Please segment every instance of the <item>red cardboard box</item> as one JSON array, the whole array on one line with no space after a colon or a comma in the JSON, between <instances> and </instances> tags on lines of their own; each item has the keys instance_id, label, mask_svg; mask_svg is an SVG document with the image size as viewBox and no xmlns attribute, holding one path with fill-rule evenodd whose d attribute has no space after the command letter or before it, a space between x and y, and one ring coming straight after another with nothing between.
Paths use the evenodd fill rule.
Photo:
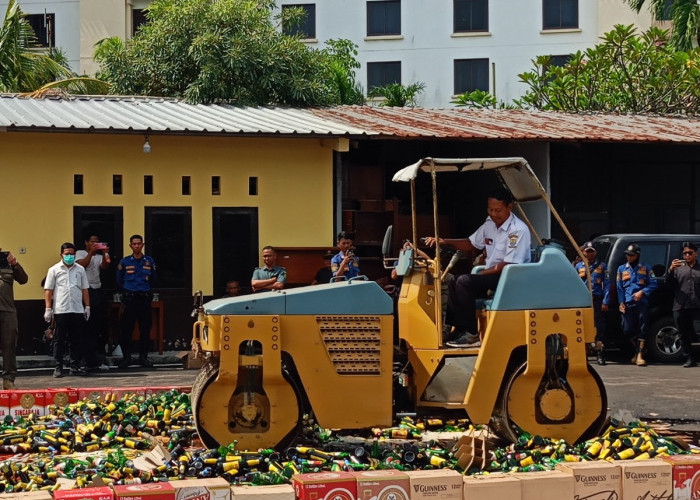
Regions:
<instances>
[{"instance_id":1,"label":"red cardboard box","mask_svg":"<svg viewBox=\"0 0 700 500\"><path fill-rule=\"evenodd\" d=\"M54 500L114 500L114 495L110 487L104 486L102 487L93 487L78 489L59 489L54 492Z\"/></svg>"},{"instance_id":2,"label":"red cardboard box","mask_svg":"<svg viewBox=\"0 0 700 500\"><path fill-rule=\"evenodd\" d=\"M47 389L45 392L45 396L46 414L49 414L49 407L53 405L59 408L62 408L70 404L78 402L78 389L66 388L64 389Z\"/></svg>"},{"instance_id":3,"label":"red cardboard box","mask_svg":"<svg viewBox=\"0 0 700 500\"><path fill-rule=\"evenodd\" d=\"M175 500L175 490L171 483L167 482L153 483L126 485L114 485L114 493L117 499L146 500Z\"/></svg>"},{"instance_id":4,"label":"red cardboard box","mask_svg":"<svg viewBox=\"0 0 700 500\"><path fill-rule=\"evenodd\" d=\"M321 472L317 473L311 473L299 474L292 476L292 480L297 500L356 500L357 490L357 484L355 475L348 472Z\"/></svg>"},{"instance_id":5,"label":"red cardboard box","mask_svg":"<svg viewBox=\"0 0 700 500\"><path fill-rule=\"evenodd\" d=\"M675 455L661 458L672 465L673 500L700 500L700 455Z\"/></svg>"},{"instance_id":6,"label":"red cardboard box","mask_svg":"<svg viewBox=\"0 0 700 500\"><path fill-rule=\"evenodd\" d=\"M2 390L4 391L0 391L0 418L4 418L6 415L10 414L10 397L11 391L6 391Z\"/></svg>"},{"instance_id":7,"label":"red cardboard box","mask_svg":"<svg viewBox=\"0 0 700 500\"><path fill-rule=\"evenodd\" d=\"M36 416L41 416L45 415L45 390L17 390L11 391L10 400L10 414L13 416L27 416L32 413Z\"/></svg>"},{"instance_id":8,"label":"red cardboard box","mask_svg":"<svg viewBox=\"0 0 700 500\"><path fill-rule=\"evenodd\" d=\"M389 469L387 470L376 470L355 472L357 483L357 496L358 500L409 500L410 483L408 475L398 470Z\"/></svg>"}]
</instances>

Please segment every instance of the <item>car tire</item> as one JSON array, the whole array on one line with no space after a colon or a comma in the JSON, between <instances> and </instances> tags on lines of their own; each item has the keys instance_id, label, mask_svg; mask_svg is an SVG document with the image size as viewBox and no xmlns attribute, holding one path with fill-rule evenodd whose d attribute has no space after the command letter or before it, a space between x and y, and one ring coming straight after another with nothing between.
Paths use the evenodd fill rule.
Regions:
<instances>
[{"instance_id":1,"label":"car tire","mask_svg":"<svg viewBox=\"0 0 700 500\"><path fill-rule=\"evenodd\" d=\"M659 363L678 363L683 359L681 337L679 332L672 317L667 316L658 319L652 323L649 329L649 341L647 347L648 355Z\"/></svg>"}]
</instances>

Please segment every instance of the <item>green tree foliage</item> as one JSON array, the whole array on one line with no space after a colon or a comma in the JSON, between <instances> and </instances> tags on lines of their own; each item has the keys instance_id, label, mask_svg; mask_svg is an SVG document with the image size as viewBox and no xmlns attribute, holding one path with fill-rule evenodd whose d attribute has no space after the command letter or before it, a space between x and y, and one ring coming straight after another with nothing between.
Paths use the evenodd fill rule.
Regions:
<instances>
[{"instance_id":1,"label":"green tree foliage","mask_svg":"<svg viewBox=\"0 0 700 500\"><path fill-rule=\"evenodd\" d=\"M368 97L373 98L383 98L384 100L378 105L389 107L413 107L417 106L417 100L419 96L425 89L425 84L421 82L417 82L406 86L396 83L373 87L368 93Z\"/></svg>"},{"instance_id":2,"label":"green tree foliage","mask_svg":"<svg viewBox=\"0 0 700 500\"><path fill-rule=\"evenodd\" d=\"M670 12L664 12L667 8L667 0L625 0L632 8L639 12L646 2L656 19L665 19L670 13L670 19L673 23L673 28L671 38L671 45L680 50L690 50L700 43L700 3L696 0L673 0L670 6Z\"/></svg>"},{"instance_id":3,"label":"green tree foliage","mask_svg":"<svg viewBox=\"0 0 700 500\"><path fill-rule=\"evenodd\" d=\"M514 107L575 112L595 111L600 112L676 114L700 115L700 48L689 51L677 51L670 46L668 32L654 27L639 36L632 26L618 25L610 32L605 34L600 44L583 52L575 53L564 67L551 65L550 56L540 56L533 61L534 69L518 76L529 87L524 96L513 102ZM464 95L453 101L457 104L476 107L495 107L495 98L485 93L477 95Z\"/></svg>"},{"instance_id":4,"label":"green tree foliage","mask_svg":"<svg viewBox=\"0 0 700 500\"><path fill-rule=\"evenodd\" d=\"M274 0L154 0L147 12L148 23L142 26L130 42L125 43L113 38L100 41L94 56L100 65L98 76L112 84L112 92L118 94L165 96L181 98L194 103L224 101L244 105L288 105L297 106L330 105L357 102L355 46L346 41L328 42L328 49L317 50L307 46L297 37L284 35L274 21L292 22L300 9L287 9L275 21L272 17Z\"/></svg>"},{"instance_id":5,"label":"green tree foliage","mask_svg":"<svg viewBox=\"0 0 700 500\"><path fill-rule=\"evenodd\" d=\"M0 31L0 92L23 93L37 92L41 94L54 89L75 93L106 93L108 87L103 83L90 78L78 77L69 69L65 56L62 52L52 48L46 53L36 48L36 36L15 0L10 0Z\"/></svg>"}]
</instances>

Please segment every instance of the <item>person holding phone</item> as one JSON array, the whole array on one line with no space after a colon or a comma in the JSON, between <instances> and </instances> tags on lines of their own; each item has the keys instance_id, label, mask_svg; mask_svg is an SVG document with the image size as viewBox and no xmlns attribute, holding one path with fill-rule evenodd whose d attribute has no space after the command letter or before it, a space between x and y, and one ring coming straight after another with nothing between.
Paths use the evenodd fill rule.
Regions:
<instances>
[{"instance_id":1,"label":"person holding phone","mask_svg":"<svg viewBox=\"0 0 700 500\"><path fill-rule=\"evenodd\" d=\"M338 234L337 241L337 246L339 251L331 260L331 270L335 279L339 281L343 277L348 279L356 277L360 274L359 261L354 252L354 234L346 231L342 231Z\"/></svg>"},{"instance_id":2,"label":"person holding phone","mask_svg":"<svg viewBox=\"0 0 700 500\"><path fill-rule=\"evenodd\" d=\"M17 373L16 350L18 335L18 323L13 291L13 285L15 281L21 285L27 283L28 276L13 254L7 251L0 251L0 342L3 356L3 390L10 390L15 389L14 383Z\"/></svg>"},{"instance_id":3,"label":"person holding phone","mask_svg":"<svg viewBox=\"0 0 700 500\"><path fill-rule=\"evenodd\" d=\"M674 259L669 267L667 280L674 288L674 298L673 311L675 323L681 335L682 351L686 361L683 367L694 367L698 365L692 349L692 342L695 335L694 321L700 321L700 265L697 261L698 251L697 245L692 242L682 242L682 259Z\"/></svg>"}]
</instances>

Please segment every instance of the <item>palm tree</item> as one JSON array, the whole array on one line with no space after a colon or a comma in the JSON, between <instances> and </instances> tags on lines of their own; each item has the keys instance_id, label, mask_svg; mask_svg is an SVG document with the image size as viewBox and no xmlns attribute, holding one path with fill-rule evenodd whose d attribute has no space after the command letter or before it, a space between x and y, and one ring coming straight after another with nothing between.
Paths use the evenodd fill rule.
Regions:
<instances>
[{"instance_id":1,"label":"palm tree","mask_svg":"<svg viewBox=\"0 0 700 500\"><path fill-rule=\"evenodd\" d=\"M696 45L700 44L700 3L696 0L648 0L625 0L632 8L639 12L645 3L648 3L650 9L653 13L656 19L663 19L668 17L668 9L670 4L670 18L673 23L673 27L671 39L671 43L673 47L679 50L691 50L694 44Z\"/></svg>"},{"instance_id":2,"label":"palm tree","mask_svg":"<svg viewBox=\"0 0 700 500\"><path fill-rule=\"evenodd\" d=\"M15 0L10 0L0 31L0 92L24 93L33 92L43 93L56 88L69 92L82 94L89 93L105 94L108 88L106 83L92 78L76 76L69 68L62 52L52 49L46 54L32 48L36 43L36 36Z\"/></svg>"},{"instance_id":3,"label":"palm tree","mask_svg":"<svg viewBox=\"0 0 700 500\"><path fill-rule=\"evenodd\" d=\"M389 107L416 107L418 96L424 91L425 85L422 81L406 86L396 83L373 87L368 93L368 97L373 98L380 97L386 99L378 105Z\"/></svg>"}]
</instances>

